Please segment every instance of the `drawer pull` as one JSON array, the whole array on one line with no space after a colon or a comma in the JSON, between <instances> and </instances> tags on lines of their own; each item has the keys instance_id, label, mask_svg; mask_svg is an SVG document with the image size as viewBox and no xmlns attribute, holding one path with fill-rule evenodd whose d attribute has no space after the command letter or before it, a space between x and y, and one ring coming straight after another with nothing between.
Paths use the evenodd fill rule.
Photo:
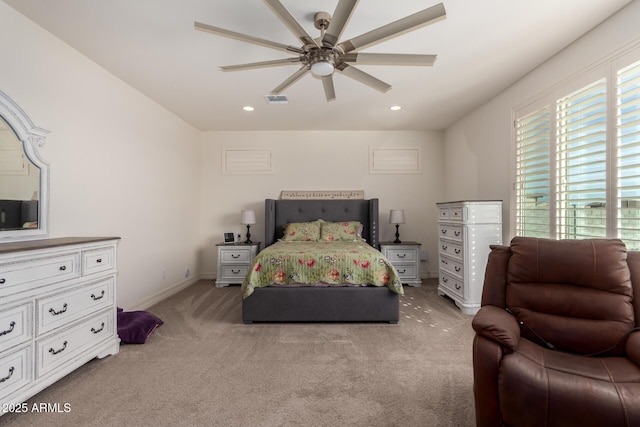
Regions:
<instances>
[{"instance_id":1,"label":"drawer pull","mask_svg":"<svg viewBox=\"0 0 640 427\"><path fill-rule=\"evenodd\" d=\"M399 269L397 270L399 274L403 274L406 273L406 269L400 270Z\"/></svg>"},{"instance_id":2,"label":"drawer pull","mask_svg":"<svg viewBox=\"0 0 640 427\"><path fill-rule=\"evenodd\" d=\"M455 249L454 250L455 254L459 254L461 253L461 249L457 248Z\"/></svg>"},{"instance_id":3,"label":"drawer pull","mask_svg":"<svg viewBox=\"0 0 640 427\"><path fill-rule=\"evenodd\" d=\"M50 308L49 313L50 313L55 316L58 315L59 315L67 311L68 307L67 303L65 303L64 302L63 307L60 311L55 311L54 308Z\"/></svg>"},{"instance_id":4,"label":"drawer pull","mask_svg":"<svg viewBox=\"0 0 640 427\"><path fill-rule=\"evenodd\" d=\"M454 231L454 236L458 237L459 235L460 237L461 232L459 231Z\"/></svg>"},{"instance_id":5,"label":"drawer pull","mask_svg":"<svg viewBox=\"0 0 640 427\"><path fill-rule=\"evenodd\" d=\"M9 368L9 374L6 376L0 379L0 383L2 383L10 379L12 376L14 372L15 368L13 366Z\"/></svg>"},{"instance_id":6,"label":"drawer pull","mask_svg":"<svg viewBox=\"0 0 640 427\"><path fill-rule=\"evenodd\" d=\"M231 258L236 259L240 258L241 255L239 254L231 254Z\"/></svg>"},{"instance_id":7,"label":"drawer pull","mask_svg":"<svg viewBox=\"0 0 640 427\"><path fill-rule=\"evenodd\" d=\"M461 271L461 267L457 266L456 265L455 270L456 272L460 272Z\"/></svg>"},{"instance_id":8,"label":"drawer pull","mask_svg":"<svg viewBox=\"0 0 640 427\"><path fill-rule=\"evenodd\" d=\"M100 295L98 296L92 293L90 296L94 301L99 300L103 298L105 294L105 290L102 290Z\"/></svg>"},{"instance_id":9,"label":"drawer pull","mask_svg":"<svg viewBox=\"0 0 640 427\"><path fill-rule=\"evenodd\" d=\"M397 258L401 258L402 259L406 257L406 254L404 253L402 254L396 254Z\"/></svg>"},{"instance_id":10,"label":"drawer pull","mask_svg":"<svg viewBox=\"0 0 640 427\"><path fill-rule=\"evenodd\" d=\"M445 251L447 250L447 245L442 245L442 250Z\"/></svg>"},{"instance_id":11,"label":"drawer pull","mask_svg":"<svg viewBox=\"0 0 640 427\"><path fill-rule=\"evenodd\" d=\"M12 332L13 331L16 324L16 322L15 321L11 321L9 325L10 327L9 329L4 331L0 332L0 336L3 336L8 334Z\"/></svg>"},{"instance_id":12,"label":"drawer pull","mask_svg":"<svg viewBox=\"0 0 640 427\"><path fill-rule=\"evenodd\" d=\"M442 229L441 232L443 235L446 234L448 230L446 229Z\"/></svg>"},{"instance_id":13,"label":"drawer pull","mask_svg":"<svg viewBox=\"0 0 640 427\"><path fill-rule=\"evenodd\" d=\"M461 285L457 284L455 286L456 290L460 290L461 289Z\"/></svg>"},{"instance_id":14,"label":"drawer pull","mask_svg":"<svg viewBox=\"0 0 640 427\"><path fill-rule=\"evenodd\" d=\"M4 284L6 281L4 278L0 278L0 284Z\"/></svg>"},{"instance_id":15,"label":"drawer pull","mask_svg":"<svg viewBox=\"0 0 640 427\"><path fill-rule=\"evenodd\" d=\"M60 266L59 269L60 271L64 271L68 268L64 265L62 266Z\"/></svg>"},{"instance_id":16,"label":"drawer pull","mask_svg":"<svg viewBox=\"0 0 640 427\"><path fill-rule=\"evenodd\" d=\"M445 277L443 277L442 281L444 282L442 283L447 283L448 281L449 280Z\"/></svg>"},{"instance_id":17,"label":"drawer pull","mask_svg":"<svg viewBox=\"0 0 640 427\"><path fill-rule=\"evenodd\" d=\"M103 329L104 331L105 323L103 322L102 321L100 329L91 328L91 332L95 334L100 333Z\"/></svg>"},{"instance_id":18,"label":"drawer pull","mask_svg":"<svg viewBox=\"0 0 640 427\"><path fill-rule=\"evenodd\" d=\"M232 274L238 274L242 271L240 269L238 270L232 270L234 269L231 270Z\"/></svg>"},{"instance_id":19,"label":"drawer pull","mask_svg":"<svg viewBox=\"0 0 640 427\"><path fill-rule=\"evenodd\" d=\"M49 353L56 355L60 353L66 349L68 343L69 342L65 340L63 344L63 347L58 350L55 350L52 348L49 349Z\"/></svg>"},{"instance_id":20,"label":"drawer pull","mask_svg":"<svg viewBox=\"0 0 640 427\"><path fill-rule=\"evenodd\" d=\"M441 259L441 263L444 265L448 265L448 262L447 261L443 259L442 261Z\"/></svg>"},{"instance_id":21,"label":"drawer pull","mask_svg":"<svg viewBox=\"0 0 640 427\"><path fill-rule=\"evenodd\" d=\"M97 264L102 263L102 259L100 258L96 260L96 263L99 263Z\"/></svg>"}]
</instances>

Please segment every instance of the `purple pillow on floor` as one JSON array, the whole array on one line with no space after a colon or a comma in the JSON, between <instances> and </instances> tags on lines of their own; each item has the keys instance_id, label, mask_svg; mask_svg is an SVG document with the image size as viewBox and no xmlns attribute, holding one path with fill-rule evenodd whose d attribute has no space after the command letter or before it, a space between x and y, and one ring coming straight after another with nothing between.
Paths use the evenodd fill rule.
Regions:
<instances>
[{"instance_id":1,"label":"purple pillow on floor","mask_svg":"<svg viewBox=\"0 0 640 427\"><path fill-rule=\"evenodd\" d=\"M144 311L136 311L126 312L122 309L118 307L117 318L117 326L118 334L121 340L126 343L143 344L152 332L158 327L164 323L161 319L151 313Z\"/></svg>"}]
</instances>

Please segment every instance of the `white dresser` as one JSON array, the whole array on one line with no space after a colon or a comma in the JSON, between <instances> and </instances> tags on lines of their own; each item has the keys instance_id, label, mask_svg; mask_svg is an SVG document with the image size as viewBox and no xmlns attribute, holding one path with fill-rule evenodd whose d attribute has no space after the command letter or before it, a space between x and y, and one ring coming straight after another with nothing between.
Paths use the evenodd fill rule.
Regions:
<instances>
[{"instance_id":1,"label":"white dresser","mask_svg":"<svg viewBox=\"0 0 640 427\"><path fill-rule=\"evenodd\" d=\"M120 341L117 334L116 294L116 249L120 238L105 237L101 238L59 238L0 244L0 407L10 410L12 405L19 404L95 357L101 358L118 352Z\"/></svg>"},{"instance_id":2,"label":"white dresser","mask_svg":"<svg viewBox=\"0 0 640 427\"><path fill-rule=\"evenodd\" d=\"M439 272L439 282L438 291L439 295L446 295L452 299L464 314L474 314L479 310L481 301L485 270L490 249L490 245L502 244L502 201L457 201L455 202L437 203L439 214L438 224Z\"/></svg>"}]
</instances>

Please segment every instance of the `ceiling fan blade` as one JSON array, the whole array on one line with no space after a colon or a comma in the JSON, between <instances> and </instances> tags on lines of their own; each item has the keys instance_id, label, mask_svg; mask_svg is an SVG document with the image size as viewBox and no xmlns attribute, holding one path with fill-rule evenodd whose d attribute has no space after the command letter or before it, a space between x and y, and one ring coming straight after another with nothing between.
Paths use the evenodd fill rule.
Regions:
<instances>
[{"instance_id":1,"label":"ceiling fan blade","mask_svg":"<svg viewBox=\"0 0 640 427\"><path fill-rule=\"evenodd\" d=\"M358 69L343 62L337 65L336 69L341 72L345 75L353 79L384 93L391 89L391 86L384 82Z\"/></svg>"},{"instance_id":2,"label":"ceiling fan blade","mask_svg":"<svg viewBox=\"0 0 640 427\"><path fill-rule=\"evenodd\" d=\"M339 39L349 19L359 0L340 0L335 10L330 23L325 33L322 42L334 47Z\"/></svg>"},{"instance_id":3,"label":"ceiling fan blade","mask_svg":"<svg viewBox=\"0 0 640 427\"><path fill-rule=\"evenodd\" d=\"M250 63L241 64L225 66L220 67L221 70L226 72L229 71L235 71L260 68L275 66L291 64L300 62L300 58L285 58L287 59L282 59L266 61Z\"/></svg>"},{"instance_id":4,"label":"ceiling fan blade","mask_svg":"<svg viewBox=\"0 0 640 427\"><path fill-rule=\"evenodd\" d=\"M327 76L323 76L322 79L323 88L324 90L327 102L334 101L336 98L335 94L335 90L333 82L333 79L331 75Z\"/></svg>"},{"instance_id":5,"label":"ceiling fan blade","mask_svg":"<svg viewBox=\"0 0 640 427\"><path fill-rule=\"evenodd\" d=\"M297 81L301 78L308 72L311 70L306 65L302 67L282 83L277 87L270 92L270 94L278 94Z\"/></svg>"},{"instance_id":6,"label":"ceiling fan blade","mask_svg":"<svg viewBox=\"0 0 640 427\"><path fill-rule=\"evenodd\" d=\"M341 59L347 62L365 65L389 65L412 66L432 66L437 58L437 55L404 54L363 53L350 53L344 55Z\"/></svg>"},{"instance_id":7,"label":"ceiling fan blade","mask_svg":"<svg viewBox=\"0 0 640 427\"><path fill-rule=\"evenodd\" d=\"M441 18L446 17L446 12L443 4L440 3L436 5L388 24L349 40L343 42L338 45L345 53L382 41L387 38L394 37L428 23L432 23Z\"/></svg>"},{"instance_id":8,"label":"ceiling fan blade","mask_svg":"<svg viewBox=\"0 0 640 427\"><path fill-rule=\"evenodd\" d=\"M316 45L315 41L303 28L298 22L282 4L279 0L264 0L267 5L273 12L289 29L292 33L302 41L303 45L307 45L309 44Z\"/></svg>"},{"instance_id":9,"label":"ceiling fan blade","mask_svg":"<svg viewBox=\"0 0 640 427\"><path fill-rule=\"evenodd\" d=\"M252 36L213 26L198 22L194 22L194 29L229 38L262 46L292 53L300 54L305 52L298 47L286 45Z\"/></svg>"}]
</instances>

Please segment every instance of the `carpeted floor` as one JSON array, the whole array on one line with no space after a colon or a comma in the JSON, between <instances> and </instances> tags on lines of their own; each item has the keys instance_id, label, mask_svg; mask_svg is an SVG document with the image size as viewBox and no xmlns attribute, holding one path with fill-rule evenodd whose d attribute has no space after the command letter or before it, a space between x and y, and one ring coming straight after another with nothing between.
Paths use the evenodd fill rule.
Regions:
<instances>
[{"instance_id":1,"label":"carpeted floor","mask_svg":"<svg viewBox=\"0 0 640 427\"><path fill-rule=\"evenodd\" d=\"M405 287L405 295L401 299L401 317L398 325L367 323L345 324L262 324L244 325L241 321L241 299L238 287L215 288L212 281L201 281L148 309L166 322L142 345L123 345L118 355L92 361L32 398L27 403L58 403L62 409L67 403L70 412L9 414L0 417L0 425L7 426L188 426L472 426L474 422L471 349L473 334L470 316L462 314L449 299L437 296L435 279L425 281L421 288Z\"/></svg>"}]
</instances>

